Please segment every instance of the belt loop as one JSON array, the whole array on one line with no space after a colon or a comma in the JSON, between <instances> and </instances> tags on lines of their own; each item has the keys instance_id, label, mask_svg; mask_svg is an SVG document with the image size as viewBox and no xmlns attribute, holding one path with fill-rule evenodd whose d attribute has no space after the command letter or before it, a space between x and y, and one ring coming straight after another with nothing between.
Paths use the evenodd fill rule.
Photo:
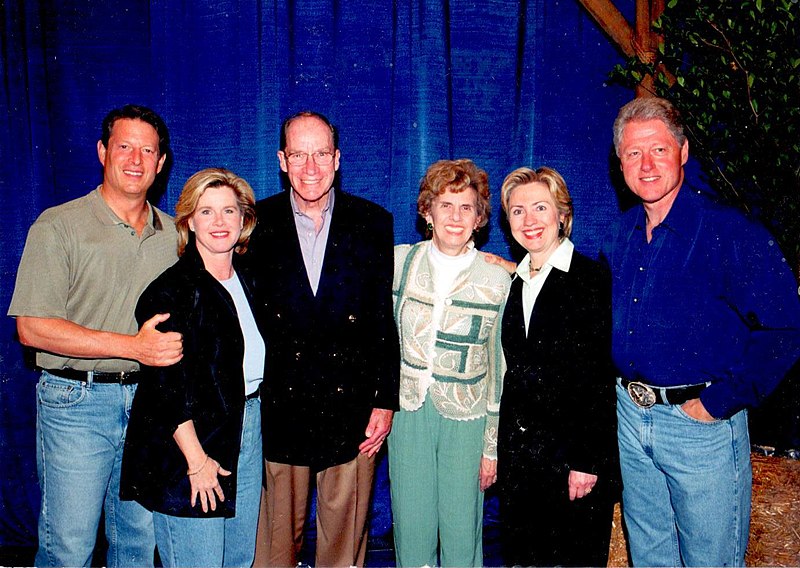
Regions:
<instances>
[{"instance_id":1,"label":"belt loop","mask_svg":"<svg viewBox=\"0 0 800 568\"><path fill-rule=\"evenodd\" d=\"M87 380L86 382L87 388L91 389L94 381L94 371L88 371L87 374Z\"/></svg>"}]
</instances>

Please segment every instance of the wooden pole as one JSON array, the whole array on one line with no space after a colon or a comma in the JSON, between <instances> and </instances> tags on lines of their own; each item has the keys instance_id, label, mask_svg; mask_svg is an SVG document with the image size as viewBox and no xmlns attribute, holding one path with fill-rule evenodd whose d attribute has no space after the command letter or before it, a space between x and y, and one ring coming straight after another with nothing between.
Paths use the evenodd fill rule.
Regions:
<instances>
[{"instance_id":1,"label":"wooden pole","mask_svg":"<svg viewBox=\"0 0 800 568\"><path fill-rule=\"evenodd\" d=\"M633 47L633 32L630 25L622 14L614 5L610 0L578 0L583 6L598 23L604 31L617 45L627 57L633 57L636 53Z\"/></svg>"},{"instance_id":2,"label":"wooden pole","mask_svg":"<svg viewBox=\"0 0 800 568\"><path fill-rule=\"evenodd\" d=\"M650 4L649 0L636 0L636 19L634 41L637 57L642 61L646 63L653 63L655 55L651 43L651 19ZM648 74L644 76L636 89L636 97L654 96L654 80L653 76Z\"/></svg>"},{"instance_id":3,"label":"wooden pole","mask_svg":"<svg viewBox=\"0 0 800 568\"><path fill-rule=\"evenodd\" d=\"M652 31L652 25L662 14L665 8L665 0L636 0L636 24L634 30L622 14L615 6L611 0L577 0L597 22L604 31L627 57L636 57L644 63L652 63L656 61L657 51L659 45L663 40L662 36ZM654 77L650 75L646 75L636 89L636 96L655 96ZM671 84L674 80L674 76L660 65L658 70L665 75Z\"/></svg>"}]
</instances>

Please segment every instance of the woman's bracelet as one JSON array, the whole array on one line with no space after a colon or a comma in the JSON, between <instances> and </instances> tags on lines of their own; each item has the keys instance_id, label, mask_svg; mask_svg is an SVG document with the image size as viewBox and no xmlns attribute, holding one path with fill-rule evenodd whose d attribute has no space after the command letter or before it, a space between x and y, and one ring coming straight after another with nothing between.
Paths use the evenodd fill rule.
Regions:
<instances>
[{"instance_id":1,"label":"woman's bracelet","mask_svg":"<svg viewBox=\"0 0 800 568\"><path fill-rule=\"evenodd\" d=\"M203 469L209 461L210 457L207 453L205 456L205 460L203 463L197 470L193 471L187 469L187 475L190 476L196 475L198 473L203 470Z\"/></svg>"}]
</instances>

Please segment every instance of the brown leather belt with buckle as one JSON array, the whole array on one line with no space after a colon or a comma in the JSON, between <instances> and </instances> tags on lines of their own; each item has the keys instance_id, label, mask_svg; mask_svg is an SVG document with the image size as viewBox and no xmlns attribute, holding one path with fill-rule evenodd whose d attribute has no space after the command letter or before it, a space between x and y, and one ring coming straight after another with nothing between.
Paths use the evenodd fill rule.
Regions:
<instances>
[{"instance_id":1,"label":"brown leather belt with buckle","mask_svg":"<svg viewBox=\"0 0 800 568\"><path fill-rule=\"evenodd\" d=\"M97 383L114 383L126 385L133 384L137 384L139 380L139 371L118 372L82 371L66 368L60 369L41 369L55 376L83 382L89 382L91 373L91 381Z\"/></svg>"},{"instance_id":2,"label":"brown leather belt with buckle","mask_svg":"<svg viewBox=\"0 0 800 568\"><path fill-rule=\"evenodd\" d=\"M626 389L631 400L638 406L642 408L650 408L656 404L671 405L680 405L691 399L698 398L700 394L710 383L701 383L687 386L673 387L659 387L650 385L637 381L632 381L625 379L621 379L621 385Z\"/></svg>"}]
</instances>

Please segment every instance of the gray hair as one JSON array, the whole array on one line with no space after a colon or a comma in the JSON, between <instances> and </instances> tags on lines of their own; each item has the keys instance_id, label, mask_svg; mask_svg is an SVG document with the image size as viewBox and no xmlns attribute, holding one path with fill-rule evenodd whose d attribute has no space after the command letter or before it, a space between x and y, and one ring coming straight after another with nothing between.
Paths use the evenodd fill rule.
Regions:
<instances>
[{"instance_id":1,"label":"gray hair","mask_svg":"<svg viewBox=\"0 0 800 568\"><path fill-rule=\"evenodd\" d=\"M619 158L620 146L624 128L631 122L638 121L659 120L663 122L681 148L687 139L684 133L683 123L679 112L667 99L652 97L644 97L632 100L621 108L613 125L613 140L616 153Z\"/></svg>"}]
</instances>

